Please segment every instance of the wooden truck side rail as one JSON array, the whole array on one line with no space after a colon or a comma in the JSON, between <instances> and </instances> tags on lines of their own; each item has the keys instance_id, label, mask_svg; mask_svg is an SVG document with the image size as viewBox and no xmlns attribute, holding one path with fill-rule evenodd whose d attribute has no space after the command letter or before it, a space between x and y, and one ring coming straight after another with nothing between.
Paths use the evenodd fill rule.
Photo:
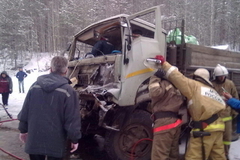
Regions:
<instances>
[{"instance_id":1,"label":"wooden truck side rail","mask_svg":"<svg viewBox=\"0 0 240 160\"><path fill-rule=\"evenodd\" d=\"M195 67L195 66L199 67L203 66L209 68L214 67L218 64L220 64L224 66L229 70L234 71L240 71L240 52L234 52L225 50L221 50L208 47L199 45L190 44L186 44L186 53L185 51L186 57L185 62L188 68L189 67Z\"/></svg>"}]
</instances>

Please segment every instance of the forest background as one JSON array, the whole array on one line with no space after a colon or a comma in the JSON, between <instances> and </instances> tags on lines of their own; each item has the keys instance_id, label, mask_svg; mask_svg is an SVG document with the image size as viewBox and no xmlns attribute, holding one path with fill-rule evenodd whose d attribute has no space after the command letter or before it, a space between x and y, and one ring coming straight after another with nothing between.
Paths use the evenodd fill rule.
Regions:
<instances>
[{"instance_id":1,"label":"forest background","mask_svg":"<svg viewBox=\"0 0 240 160\"><path fill-rule=\"evenodd\" d=\"M228 44L230 50L240 51L240 0L0 0L0 67L5 70L7 66L12 66L11 69L15 69L20 65L25 65L28 61L34 57L41 58L42 53L53 54L61 54L65 51L72 40L74 35L81 30L92 23L108 17L123 13L127 14L131 14L157 5L161 5L162 19L166 20L185 19L185 35L195 35L200 45L212 46Z\"/></svg>"}]
</instances>

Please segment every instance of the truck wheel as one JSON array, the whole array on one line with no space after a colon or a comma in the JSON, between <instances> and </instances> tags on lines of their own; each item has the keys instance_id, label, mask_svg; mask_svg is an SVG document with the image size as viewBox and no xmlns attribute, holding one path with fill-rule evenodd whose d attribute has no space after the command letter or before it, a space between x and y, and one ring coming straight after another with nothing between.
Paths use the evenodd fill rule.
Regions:
<instances>
[{"instance_id":1,"label":"truck wheel","mask_svg":"<svg viewBox=\"0 0 240 160\"><path fill-rule=\"evenodd\" d=\"M148 140L140 141L144 138L152 139L153 135L152 134L152 127L151 129L152 122L150 118L150 113L147 112L143 110L137 110L129 117L131 117L124 125L121 130L122 131L117 132L115 131L111 131L107 132L105 139L105 144L106 150L109 156L113 160L128 160L132 157L136 160L150 160L151 156L152 141ZM134 144L136 146L133 153L134 154L131 154L133 149Z\"/></svg>"}]
</instances>

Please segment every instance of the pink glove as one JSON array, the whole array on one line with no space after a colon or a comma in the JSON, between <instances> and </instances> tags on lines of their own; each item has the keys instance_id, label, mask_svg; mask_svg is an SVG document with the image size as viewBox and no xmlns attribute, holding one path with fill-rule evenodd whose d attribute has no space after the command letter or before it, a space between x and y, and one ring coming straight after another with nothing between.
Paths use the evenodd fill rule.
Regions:
<instances>
[{"instance_id":1,"label":"pink glove","mask_svg":"<svg viewBox=\"0 0 240 160\"><path fill-rule=\"evenodd\" d=\"M29 134L26 133L20 133L19 136L19 140L23 143L25 143L27 139L27 135Z\"/></svg>"},{"instance_id":2,"label":"pink glove","mask_svg":"<svg viewBox=\"0 0 240 160\"><path fill-rule=\"evenodd\" d=\"M155 59L162 61L161 62L162 65L165 61L165 58L161 55L156 55Z\"/></svg>"},{"instance_id":3,"label":"pink glove","mask_svg":"<svg viewBox=\"0 0 240 160\"><path fill-rule=\"evenodd\" d=\"M73 150L69 151L72 153L78 149L78 145L80 145L78 143L74 144L75 143L71 143L71 149Z\"/></svg>"}]
</instances>

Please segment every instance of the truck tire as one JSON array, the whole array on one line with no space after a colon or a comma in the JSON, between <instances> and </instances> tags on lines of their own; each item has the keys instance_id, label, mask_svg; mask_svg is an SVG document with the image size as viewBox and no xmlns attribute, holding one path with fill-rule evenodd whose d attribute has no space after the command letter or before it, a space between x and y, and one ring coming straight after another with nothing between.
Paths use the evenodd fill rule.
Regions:
<instances>
[{"instance_id":1,"label":"truck tire","mask_svg":"<svg viewBox=\"0 0 240 160\"><path fill-rule=\"evenodd\" d=\"M152 144L151 140L153 136L152 131L152 122L150 118L150 113L147 112L143 110L136 110L130 117L119 132L113 131L108 131L105 138L105 149L112 160L130 160L132 156L135 160L150 160L151 158L151 152ZM134 145L136 145L134 152L131 155L133 148ZM144 139L142 138L146 138L149 140L139 141Z\"/></svg>"}]
</instances>

